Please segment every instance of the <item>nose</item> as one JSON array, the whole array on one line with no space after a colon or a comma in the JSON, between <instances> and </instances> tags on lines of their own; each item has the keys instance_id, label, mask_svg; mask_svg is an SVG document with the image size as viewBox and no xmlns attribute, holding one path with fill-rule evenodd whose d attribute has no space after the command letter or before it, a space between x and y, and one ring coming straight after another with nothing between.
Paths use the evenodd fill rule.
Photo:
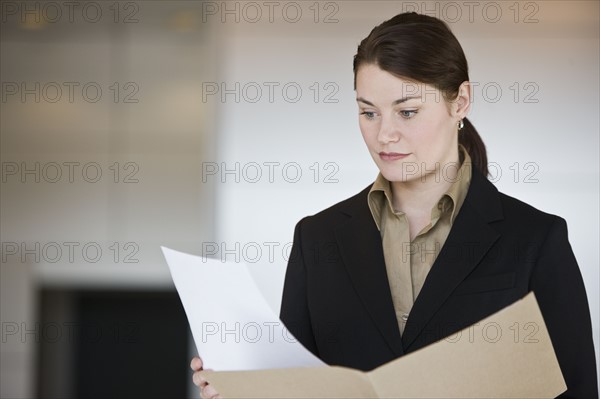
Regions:
<instances>
[{"instance_id":1,"label":"nose","mask_svg":"<svg viewBox=\"0 0 600 399\"><path fill-rule=\"evenodd\" d=\"M395 122L391 116L387 116L382 118L378 135L378 140L381 144L385 144L399 141L401 136L400 132L399 127Z\"/></svg>"}]
</instances>

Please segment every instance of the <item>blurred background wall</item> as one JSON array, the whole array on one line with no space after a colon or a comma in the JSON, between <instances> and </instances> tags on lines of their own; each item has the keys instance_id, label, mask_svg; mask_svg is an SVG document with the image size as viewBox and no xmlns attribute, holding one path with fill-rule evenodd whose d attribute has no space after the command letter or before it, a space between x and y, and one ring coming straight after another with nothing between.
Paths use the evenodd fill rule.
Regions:
<instances>
[{"instance_id":1,"label":"blurred background wall","mask_svg":"<svg viewBox=\"0 0 600 399\"><path fill-rule=\"evenodd\" d=\"M487 144L492 181L503 191L548 212L563 216L569 224L569 237L585 279L593 320L597 357L599 342L599 85L600 10L598 1L424 2L376 1L218 1L1 2L0 73L2 92L0 121L1 189L1 344L0 393L2 397L138 397L198 396L190 383L189 360L195 352L183 313L160 251L160 244L195 254L248 262L273 308L278 310L282 279L296 221L364 189L378 173L360 137L352 83L352 59L358 43L375 25L402 11L419 11L447 21L462 44L470 64L475 97L470 118Z\"/></svg>"}]
</instances>

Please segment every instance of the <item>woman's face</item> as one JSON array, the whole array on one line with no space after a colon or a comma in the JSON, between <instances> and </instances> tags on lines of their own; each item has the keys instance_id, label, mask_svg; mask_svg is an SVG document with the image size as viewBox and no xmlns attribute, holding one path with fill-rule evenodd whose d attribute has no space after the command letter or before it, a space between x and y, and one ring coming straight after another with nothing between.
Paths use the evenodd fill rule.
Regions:
<instances>
[{"instance_id":1,"label":"woman's face","mask_svg":"<svg viewBox=\"0 0 600 399\"><path fill-rule=\"evenodd\" d=\"M431 86L402 79L380 69L377 65L367 64L358 69L356 80L356 91L359 110L359 123L362 134L370 153L383 176L390 181L407 182L436 178L436 182L458 169L458 121L466 116L470 103L468 82L464 82L456 99L452 102L446 102L440 91Z\"/></svg>"}]
</instances>

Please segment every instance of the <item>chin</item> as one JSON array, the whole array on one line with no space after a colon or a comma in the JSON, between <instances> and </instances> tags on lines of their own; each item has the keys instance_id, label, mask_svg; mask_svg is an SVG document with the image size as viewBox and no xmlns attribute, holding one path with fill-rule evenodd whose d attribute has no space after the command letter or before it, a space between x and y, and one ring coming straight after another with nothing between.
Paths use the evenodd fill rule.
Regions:
<instances>
[{"instance_id":1,"label":"chin","mask_svg":"<svg viewBox=\"0 0 600 399\"><path fill-rule=\"evenodd\" d=\"M404 163L405 164L400 164L393 168L387 167L381 167L380 170L381 174L390 182L404 182L415 181L420 179L420 172L413 164L409 163L408 164Z\"/></svg>"},{"instance_id":2,"label":"chin","mask_svg":"<svg viewBox=\"0 0 600 399\"><path fill-rule=\"evenodd\" d=\"M390 168L381 168L379 170L386 179L391 182L407 182L419 179L419 175L418 171L412 171L412 169L408 169L408 170L400 168L394 168L394 170L390 170Z\"/></svg>"}]
</instances>

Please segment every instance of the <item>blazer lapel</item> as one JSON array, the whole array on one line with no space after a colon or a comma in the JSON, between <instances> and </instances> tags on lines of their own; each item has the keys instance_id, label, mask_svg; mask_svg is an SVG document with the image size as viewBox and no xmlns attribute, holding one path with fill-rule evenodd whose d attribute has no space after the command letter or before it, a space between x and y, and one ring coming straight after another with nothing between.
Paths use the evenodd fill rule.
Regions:
<instances>
[{"instance_id":1,"label":"blazer lapel","mask_svg":"<svg viewBox=\"0 0 600 399\"><path fill-rule=\"evenodd\" d=\"M346 223L336 228L335 232L343 262L345 266L357 293L372 319L395 355L400 356L404 354L402 343L390 291L384 260L381 238L367 204L367 194L370 187L358 196L345 213L351 216Z\"/></svg>"},{"instance_id":2,"label":"blazer lapel","mask_svg":"<svg viewBox=\"0 0 600 399\"><path fill-rule=\"evenodd\" d=\"M467 196L457 216L445 243L436 259L412 308L402 339L404 350L408 351L409 347L423 330L431 318L451 294L456 287L477 265L500 235L487 223L503 218L497 189L484 177L473 168L473 175Z\"/></svg>"}]
</instances>

